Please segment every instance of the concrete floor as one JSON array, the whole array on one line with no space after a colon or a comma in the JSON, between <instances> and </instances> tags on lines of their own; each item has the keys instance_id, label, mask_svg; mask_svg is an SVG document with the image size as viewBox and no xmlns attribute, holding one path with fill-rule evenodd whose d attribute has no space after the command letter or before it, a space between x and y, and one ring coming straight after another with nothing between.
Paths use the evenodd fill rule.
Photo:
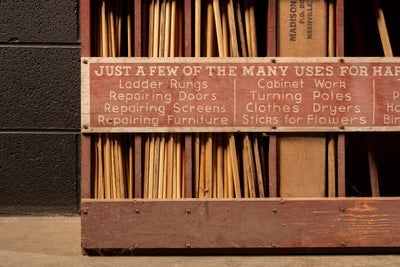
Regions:
<instances>
[{"instance_id":1,"label":"concrete floor","mask_svg":"<svg viewBox=\"0 0 400 267\"><path fill-rule=\"evenodd\" d=\"M82 255L80 247L80 217L0 217L0 266L117 266L188 266L192 267L201 266L276 266L342 266L400 266L400 255L318 255L290 256L284 255L278 256L154 256L116 257L91 257Z\"/></svg>"}]
</instances>

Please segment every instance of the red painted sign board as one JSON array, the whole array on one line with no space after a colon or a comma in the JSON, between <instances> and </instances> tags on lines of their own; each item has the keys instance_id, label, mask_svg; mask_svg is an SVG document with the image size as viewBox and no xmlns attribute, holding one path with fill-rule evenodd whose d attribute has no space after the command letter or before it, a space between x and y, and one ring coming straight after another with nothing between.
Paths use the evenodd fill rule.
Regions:
<instances>
[{"instance_id":1,"label":"red painted sign board","mask_svg":"<svg viewBox=\"0 0 400 267\"><path fill-rule=\"evenodd\" d=\"M400 127L400 63L399 59L367 58L345 58L341 60L337 58L213 58L176 58L172 59L126 58L82 58L82 124L84 132L190 132L267 131L300 131L304 132L325 131L398 131Z\"/></svg>"}]
</instances>

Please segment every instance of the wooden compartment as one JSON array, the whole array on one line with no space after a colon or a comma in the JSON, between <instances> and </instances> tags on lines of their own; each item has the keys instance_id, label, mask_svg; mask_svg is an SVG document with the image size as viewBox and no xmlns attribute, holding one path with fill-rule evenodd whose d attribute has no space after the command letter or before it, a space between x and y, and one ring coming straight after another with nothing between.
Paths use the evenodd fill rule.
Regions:
<instances>
[{"instance_id":1,"label":"wooden compartment","mask_svg":"<svg viewBox=\"0 0 400 267\"><path fill-rule=\"evenodd\" d=\"M246 198L228 199L194 198L193 173L193 133L182 133L182 146L184 146L184 194L181 199L143 199L143 174L144 170L143 153L144 148L143 133L131 133L131 142L133 149L133 167L132 196L125 199L96 199L92 179L94 171L94 157L93 153L94 133L83 133L81 137L82 168L81 193L82 247L84 251L102 254L108 251L124 251L129 254L152 253L160 253L164 250L176 249L177 253L214 253L220 251L224 253L248 252L265 253L300 252L311 252L330 251L341 252L385 249L389 251L397 250L400 245L399 225L400 198L396 197L396 189L385 195L390 197L350 197L347 178L352 178L354 173L368 175L356 169L357 164L352 161L356 158L352 153L358 153L357 143L346 146L346 142L369 134L345 133L339 129L334 134L336 155L334 189L333 193L326 191L325 197L299 198L280 197L278 165L278 140L281 134L275 131L266 132L268 143L265 147L267 157L264 163L267 170L266 197L253 199ZM82 57L89 57L94 55L91 39L94 34L91 29L94 1L81 0L81 17ZM142 0L131 1L133 42L132 56L142 57L145 53L142 45L143 41ZM184 9L183 20L183 56L190 57L194 56L193 15L194 0L183 0ZM276 17L277 0L268 0L268 22L265 27L267 34L265 51L267 56L273 58L277 56ZM345 36L344 0L336 0L336 57L345 57ZM379 143L388 135L396 137L397 133L382 133ZM385 179L394 180L393 173L384 173ZM393 186L390 182L385 182L386 188ZM356 149L348 152L348 147ZM364 177L368 182L371 177Z\"/></svg>"}]
</instances>

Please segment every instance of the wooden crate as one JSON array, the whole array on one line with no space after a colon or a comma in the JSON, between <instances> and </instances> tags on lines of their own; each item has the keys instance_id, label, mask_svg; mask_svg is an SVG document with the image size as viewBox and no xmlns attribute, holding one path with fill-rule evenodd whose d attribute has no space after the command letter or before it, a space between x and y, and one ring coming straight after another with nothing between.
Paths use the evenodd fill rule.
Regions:
<instances>
[{"instance_id":1,"label":"wooden crate","mask_svg":"<svg viewBox=\"0 0 400 267\"><path fill-rule=\"evenodd\" d=\"M269 253L299 251L342 251L389 249L397 251L400 246L399 222L400 210L400 198L346 198L345 187L345 133L338 133L337 152L338 163L337 198L278 198L276 134L270 132L269 157L269 197L261 199L192 199L192 134L185 134L186 190L185 199L173 200L151 200L142 198L142 142L140 134L135 134L135 199L105 200L94 199L91 185L92 169L91 134L81 134L81 166L82 170L81 187L81 206L82 248L86 251L103 251L125 250L132 254L172 249L177 249L178 253L213 253L219 251L230 253L238 251ZM82 57L91 57L91 0L81 0L81 27ZM276 0L269 0L268 19L268 57L276 57ZM344 56L344 0L337 0L337 32L336 39L338 56ZM134 0L135 56L141 56L141 0ZM185 56L191 57L191 9L192 1L185 0Z\"/></svg>"}]
</instances>

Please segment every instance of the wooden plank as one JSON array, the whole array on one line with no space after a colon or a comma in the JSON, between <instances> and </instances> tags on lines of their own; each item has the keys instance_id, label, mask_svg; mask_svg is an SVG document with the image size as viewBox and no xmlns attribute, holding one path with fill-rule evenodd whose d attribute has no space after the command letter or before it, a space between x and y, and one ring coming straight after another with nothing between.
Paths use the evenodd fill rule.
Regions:
<instances>
[{"instance_id":1,"label":"wooden plank","mask_svg":"<svg viewBox=\"0 0 400 267\"><path fill-rule=\"evenodd\" d=\"M268 163L268 168L269 188L269 197L278 197L278 191L277 184L278 186L277 177L277 135L275 134L270 134L269 139Z\"/></svg>"},{"instance_id":2,"label":"wooden plank","mask_svg":"<svg viewBox=\"0 0 400 267\"><path fill-rule=\"evenodd\" d=\"M92 186L91 186L92 164L92 158L91 151L92 153L91 144L91 135L81 134L81 199L85 198L89 198L93 196L93 192L91 192Z\"/></svg>"},{"instance_id":3,"label":"wooden plank","mask_svg":"<svg viewBox=\"0 0 400 267\"><path fill-rule=\"evenodd\" d=\"M299 134L296 136L278 135L278 168L280 187L280 195L293 197L308 196L321 197L325 196L325 170L326 162L325 160L326 144L324 135L317 135ZM328 43L327 38L327 2L323 0L314 1L308 2L302 6L300 1L279 1L277 8L277 52L278 56L285 57L289 56L298 57L320 56L321 57L327 56L327 47ZM305 12L305 16L301 18L301 12ZM292 17L296 18L293 25ZM311 8L311 12L307 11Z\"/></svg>"},{"instance_id":4,"label":"wooden plank","mask_svg":"<svg viewBox=\"0 0 400 267\"><path fill-rule=\"evenodd\" d=\"M276 0L269 0L268 3L268 7L267 28L267 56L270 57L274 57L277 55L276 44Z\"/></svg>"},{"instance_id":5,"label":"wooden plank","mask_svg":"<svg viewBox=\"0 0 400 267\"><path fill-rule=\"evenodd\" d=\"M400 247L400 222L400 198L368 198L334 199L318 198L316 199L269 199L213 200L183 199L179 201L167 200L98 200L82 199L82 209L86 211L82 216L82 247L87 248L148 248L183 248L189 244L191 248L331 248Z\"/></svg>"},{"instance_id":6,"label":"wooden plank","mask_svg":"<svg viewBox=\"0 0 400 267\"><path fill-rule=\"evenodd\" d=\"M92 55L91 52L91 26L90 28L91 20L91 1L89 0L84 0L80 1L80 16L81 30L80 34L81 38L81 56L84 57L88 57Z\"/></svg>"},{"instance_id":7,"label":"wooden plank","mask_svg":"<svg viewBox=\"0 0 400 267\"><path fill-rule=\"evenodd\" d=\"M337 148L338 174L338 183L337 181L338 187L337 191L338 193L338 197L344 197L346 196L346 192L345 171L345 134L338 134Z\"/></svg>"},{"instance_id":8,"label":"wooden plank","mask_svg":"<svg viewBox=\"0 0 400 267\"><path fill-rule=\"evenodd\" d=\"M193 156L192 149L192 135L190 134L185 134L185 150L184 148L185 156L185 184L185 198L192 198L193 196L193 187L192 182L193 184L192 173L192 154Z\"/></svg>"},{"instance_id":9,"label":"wooden plank","mask_svg":"<svg viewBox=\"0 0 400 267\"><path fill-rule=\"evenodd\" d=\"M336 56L339 57L344 57L344 7L344 0L336 0Z\"/></svg>"},{"instance_id":10,"label":"wooden plank","mask_svg":"<svg viewBox=\"0 0 400 267\"><path fill-rule=\"evenodd\" d=\"M345 154L346 150L345 145L345 133L338 133L337 136L337 197L345 197ZM336 0L336 57L344 57L344 0Z\"/></svg>"},{"instance_id":11,"label":"wooden plank","mask_svg":"<svg viewBox=\"0 0 400 267\"><path fill-rule=\"evenodd\" d=\"M138 134L137 133L134 137L134 141L135 143L134 147L135 151L134 155L135 168L134 166L135 176L134 181L135 198L142 198L142 180L143 174L142 176L143 171L142 156L143 156L142 151L142 136Z\"/></svg>"},{"instance_id":12,"label":"wooden plank","mask_svg":"<svg viewBox=\"0 0 400 267\"><path fill-rule=\"evenodd\" d=\"M192 132L266 131L279 132L372 131L398 131L400 127L400 115L382 107L400 104L400 99L396 88L400 74L397 58L346 58L346 62L342 63L337 58L278 58L274 64L267 58L182 58L178 59L118 58L82 58L82 123L84 132L167 132L171 131ZM144 86L153 89L149 95L134 94L126 89ZM179 89L177 77L181 86L188 87L188 92ZM201 85L201 93L191 87ZM132 77L145 76L132 83ZM207 114L198 114L206 109L211 109ZM166 76L172 67L174 72ZM258 72L265 76L257 78ZM276 89L274 84L283 88ZM273 88L278 91L269 92Z\"/></svg>"},{"instance_id":13,"label":"wooden plank","mask_svg":"<svg viewBox=\"0 0 400 267\"><path fill-rule=\"evenodd\" d=\"M307 134L305 136L293 133L295 134L281 134L278 139L277 149L278 151L279 187L279 195L282 197L325 197L325 180L326 168L325 164L326 144L326 139L325 134Z\"/></svg>"}]
</instances>

